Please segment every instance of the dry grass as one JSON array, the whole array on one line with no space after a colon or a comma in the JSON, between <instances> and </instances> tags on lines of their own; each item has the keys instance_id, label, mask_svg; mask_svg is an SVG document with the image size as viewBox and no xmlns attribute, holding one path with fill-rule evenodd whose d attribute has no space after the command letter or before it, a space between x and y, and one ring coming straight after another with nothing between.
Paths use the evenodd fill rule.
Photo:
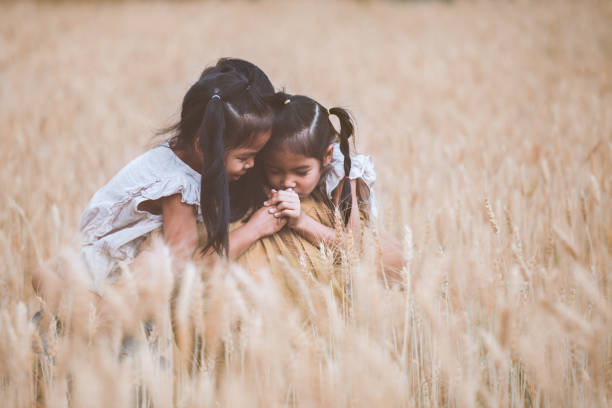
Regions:
<instances>
[{"instance_id":1,"label":"dry grass","mask_svg":"<svg viewBox=\"0 0 612 408\"><path fill-rule=\"evenodd\" d=\"M23 407L39 403L46 406L460 406L608 407L612 402L612 50L612 3L602 1L395 3L318 2L304 10L295 2L216 3L40 4L0 4L0 134L2 139L0 185L0 398L4 406ZM310 285L298 271L287 271L300 291L305 310L276 295L271 279L255 280L231 266L211 272L205 283L195 269L182 270L175 286L175 304L170 308L174 278L164 249L126 276L121 286L109 291L105 309L88 295L75 249L79 217L90 196L128 160L148 148L153 130L168 124L176 114L183 94L204 66L221 56L238 56L257 62L277 84L353 110L358 121L358 150L374 155L378 173L377 191L385 225L405 240L407 290L387 289L373 277L375 254L351 266L352 303L340 308L328 289ZM47 312L37 327L29 319L46 303L35 297L28 277L41 261L61 253L64 260L58 323ZM150 318L156 322L148 342L142 322Z\"/></svg>"}]
</instances>

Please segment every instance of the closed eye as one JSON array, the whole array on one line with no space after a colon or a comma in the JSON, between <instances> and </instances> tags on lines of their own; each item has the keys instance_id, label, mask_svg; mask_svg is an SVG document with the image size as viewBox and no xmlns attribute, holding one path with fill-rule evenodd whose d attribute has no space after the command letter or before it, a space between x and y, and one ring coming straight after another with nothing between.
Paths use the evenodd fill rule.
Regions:
<instances>
[{"instance_id":1,"label":"closed eye","mask_svg":"<svg viewBox=\"0 0 612 408\"><path fill-rule=\"evenodd\" d=\"M239 160L243 162L248 160L255 156L255 154L247 154L249 155L239 156L238 159Z\"/></svg>"}]
</instances>

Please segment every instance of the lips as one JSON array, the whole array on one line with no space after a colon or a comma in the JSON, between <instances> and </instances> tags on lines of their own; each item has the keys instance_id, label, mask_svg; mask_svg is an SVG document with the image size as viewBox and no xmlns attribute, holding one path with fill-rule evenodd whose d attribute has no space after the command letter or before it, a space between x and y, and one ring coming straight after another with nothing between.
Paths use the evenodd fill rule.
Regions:
<instances>
[{"instance_id":1,"label":"lips","mask_svg":"<svg viewBox=\"0 0 612 408\"><path fill-rule=\"evenodd\" d=\"M231 180L234 181L239 180L242 176L246 174L246 172L242 172L242 173L237 174L231 177Z\"/></svg>"}]
</instances>

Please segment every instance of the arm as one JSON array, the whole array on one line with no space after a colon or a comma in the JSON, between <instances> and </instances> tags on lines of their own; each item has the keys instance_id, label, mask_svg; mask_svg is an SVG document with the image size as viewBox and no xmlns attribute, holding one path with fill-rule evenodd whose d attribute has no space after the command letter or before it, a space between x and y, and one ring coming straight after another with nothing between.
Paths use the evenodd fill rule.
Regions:
<instances>
[{"instance_id":1,"label":"arm","mask_svg":"<svg viewBox=\"0 0 612 408\"><path fill-rule=\"evenodd\" d=\"M253 214L247 223L230 232L229 239L229 255L230 259L236 259L250 247L254 243L258 240L264 237L275 233L284 227L287 222L285 218L274 217L275 209L269 206L263 206Z\"/></svg>"},{"instance_id":2,"label":"arm","mask_svg":"<svg viewBox=\"0 0 612 408\"><path fill-rule=\"evenodd\" d=\"M296 224L293 228L302 234L306 239L315 244L322 242L329 245L339 245L338 238L336 230L322 224L305 214L301 213L299 218ZM347 226L351 230L353 237L360 237L361 225L357 197L355 180L350 180L351 186L351 198L352 202L351 211ZM340 199L341 189L337 188L334 192L334 203L337 207Z\"/></svg>"},{"instance_id":3,"label":"arm","mask_svg":"<svg viewBox=\"0 0 612 408\"><path fill-rule=\"evenodd\" d=\"M274 191L270 200L266 202L269 205L276 206L274 216L278 218L285 217L288 226L296 231L313 244L317 245L322 242L329 245L335 245L339 244L336 230L320 223L301 211L301 208L299 196L292 190L283 190L281 191Z\"/></svg>"},{"instance_id":4,"label":"arm","mask_svg":"<svg viewBox=\"0 0 612 408\"><path fill-rule=\"evenodd\" d=\"M229 259L236 259L242 254L254 243L261 238L260 233L248 223L230 232L229 237Z\"/></svg>"},{"instance_id":5,"label":"arm","mask_svg":"<svg viewBox=\"0 0 612 408\"><path fill-rule=\"evenodd\" d=\"M159 204L162 210L164 238L173 253L179 260L184 261L191 257L198 245L198 234L196 220L196 207L181 202L181 196L179 193L159 199Z\"/></svg>"},{"instance_id":6,"label":"arm","mask_svg":"<svg viewBox=\"0 0 612 408\"><path fill-rule=\"evenodd\" d=\"M381 252L382 252L382 263L384 271L381 271L385 276L388 281L402 284L403 280L402 269L405 261L403 255L402 247L400 243L393 235L386 231L383 230L379 232Z\"/></svg>"},{"instance_id":7,"label":"arm","mask_svg":"<svg viewBox=\"0 0 612 408\"><path fill-rule=\"evenodd\" d=\"M265 203L269 205L277 205L274 217L286 217L288 226L297 231L309 241L316 245L322 242L333 245L340 244L335 230L320 223L301 211L299 197L292 191L276 191L270 200ZM383 278L393 282L402 282L403 278L401 272L404 262L401 244L394 236L384 230L379 233L383 270L379 272L383 274ZM351 180L352 186L352 207L348 227L352 229L354 234L359 234L361 226L355 184L355 180ZM340 191L334 190L334 200L337 204L340 197Z\"/></svg>"},{"instance_id":8,"label":"arm","mask_svg":"<svg viewBox=\"0 0 612 408\"><path fill-rule=\"evenodd\" d=\"M335 230L318 222L306 214L301 213L297 222L291 227L309 241L315 245L317 245L322 242L327 245L338 245L338 238Z\"/></svg>"},{"instance_id":9,"label":"arm","mask_svg":"<svg viewBox=\"0 0 612 408\"><path fill-rule=\"evenodd\" d=\"M195 207L181 202L181 194L171 195L160 200L163 218L164 239L178 259L184 261L193 256L199 242ZM232 260L238 257L255 242L261 238L279 231L288 221L273 216L274 209L267 207L263 207L256 211L246 224L230 232L229 237L229 256Z\"/></svg>"}]
</instances>

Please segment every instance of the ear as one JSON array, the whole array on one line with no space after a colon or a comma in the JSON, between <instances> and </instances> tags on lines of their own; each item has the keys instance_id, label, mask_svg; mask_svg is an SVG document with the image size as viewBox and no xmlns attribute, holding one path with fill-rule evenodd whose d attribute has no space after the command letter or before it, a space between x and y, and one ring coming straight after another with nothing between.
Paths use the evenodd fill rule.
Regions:
<instances>
[{"instance_id":1,"label":"ear","mask_svg":"<svg viewBox=\"0 0 612 408\"><path fill-rule=\"evenodd\" d=\"M331 162L333 155L333 144L330 144L327 149L323 158L323 165L324 167L329 165Z\"/></svg>"}]
</instances>

